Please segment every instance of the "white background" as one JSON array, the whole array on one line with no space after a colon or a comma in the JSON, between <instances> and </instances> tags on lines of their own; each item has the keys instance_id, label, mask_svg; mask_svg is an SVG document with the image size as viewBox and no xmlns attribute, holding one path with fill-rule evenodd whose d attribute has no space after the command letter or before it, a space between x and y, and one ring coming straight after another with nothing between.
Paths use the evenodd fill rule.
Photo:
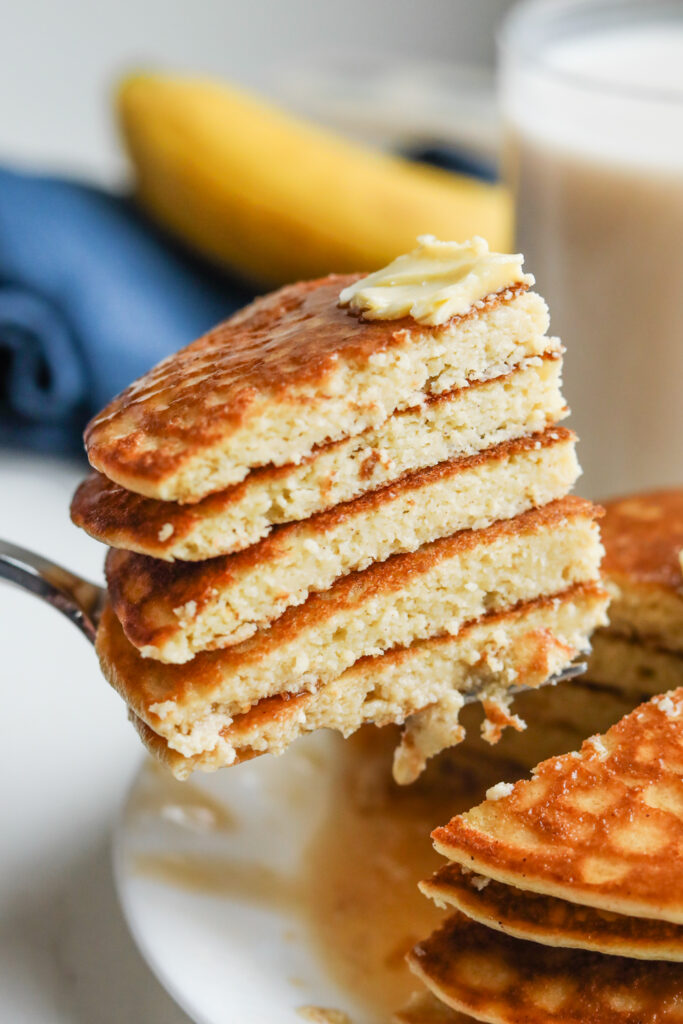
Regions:
<instances>
[{"instance_id":1,"label":"white background","mask_svg":"<svg viewBox=\"0 0 683 1024\"><path fill-rule=\"evenodd\" d=\"M150 975L129 938L113 892L108 847L111 824L142 755L121 703L100 678L93 651L73 626L26 595L0 584L1 693L0 739L2 755L3 815L0 827L0 1020L13 1024L180 1024L185 1020ZM281 72L337 56L385 54L407 59L492 61L493 29L506 0L285 0L213 0L122 0L108 5L87 0L23 0L2 5L0 37L0 162L68 169L114 182L124 175L107 104L111 86L120 71L142 65L215 73L253 85L277 96ZM93 578L100 576L102 555L97 545L70 525L67 514L69 496L85 468L73 462L0 451L0 535L36 549Z\"/></svg>"}]
</instances>

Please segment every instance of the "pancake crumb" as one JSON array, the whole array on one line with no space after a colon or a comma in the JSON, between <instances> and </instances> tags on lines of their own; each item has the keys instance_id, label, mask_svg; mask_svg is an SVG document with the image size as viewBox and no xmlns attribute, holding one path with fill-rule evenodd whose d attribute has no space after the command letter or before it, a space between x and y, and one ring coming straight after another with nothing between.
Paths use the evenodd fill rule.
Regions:
<instances>
[{"instance_id":1,"label":"pancake crumb","mask_svg":"<svg viewBox=\"0 0 683 1024\"><path fill-rule=\"evenodd\" d=\"M654 698L652 702L658 709L671 718L679 718L683 710L683 705L676 705L670 694L663 694Z\"/></svg>"},{"instance_id":2,"label":"pancake crumb","mask_svg":"<svg viewBox=\"0 0 683 1024\"><path fill-rule=\"evenodd\" d=\"M513 792L514 786L512 783L505 782L501 782L486 790L486 800L498 801L508 796Z\"/></svg>"},{"instance_id":3,"label":"pancake crumb","mask_svg":"<svg viewBox=\"0 0 683 1024\"><path fill-rule=\"evenodd\" d=\"M591 745L600 760L605 760L609 757L609 752L602 739L598 734L589 738L586 743Z\"/></svg>"}]
</instances>

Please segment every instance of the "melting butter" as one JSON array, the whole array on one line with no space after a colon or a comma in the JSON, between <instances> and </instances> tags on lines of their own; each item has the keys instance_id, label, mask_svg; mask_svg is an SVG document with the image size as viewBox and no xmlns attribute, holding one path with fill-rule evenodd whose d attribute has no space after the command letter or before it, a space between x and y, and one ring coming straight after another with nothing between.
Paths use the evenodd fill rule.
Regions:
<instances>
[{"instance_id":1,"label":"melting butter","mask_svg":"<svg viewBox=\"0 0 683 1024\"><path fill-rule=\"evenodd\" d=\"M488 296L520 284L534 285L533 275L522 273L523 258L522 254L503 254L490 252L486 241L479 236L463 243L440 241L433 236L425 235L418 238L418 246L410 253L400 256L387 266L359 280L340 293L339 304L371 320L390 320L410 317L424 325L437 326L456 316L465 314Z\"/></svg>"}]
</instances>

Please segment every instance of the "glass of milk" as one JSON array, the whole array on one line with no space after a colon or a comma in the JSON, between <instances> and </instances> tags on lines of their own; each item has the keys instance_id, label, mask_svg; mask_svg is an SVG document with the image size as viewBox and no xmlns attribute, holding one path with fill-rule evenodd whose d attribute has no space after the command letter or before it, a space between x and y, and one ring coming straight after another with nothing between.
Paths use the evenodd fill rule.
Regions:
<instances>
[{"instance_id":1,"label":"glass of milk","mask_svg":"<svg viewBox=\"0 0 683 1024\"><path fill-rule=\"evenodd\" d=\"M574 426L580 434L585 492L596 498L659 485L683 484L683 1L637 0L533 0L516 7L505 24L500 40L502 105L506 128L505 169L516 195L517 243L551 308L552 329L566 343L565 384Z\"/></svg>"}]
</instances>

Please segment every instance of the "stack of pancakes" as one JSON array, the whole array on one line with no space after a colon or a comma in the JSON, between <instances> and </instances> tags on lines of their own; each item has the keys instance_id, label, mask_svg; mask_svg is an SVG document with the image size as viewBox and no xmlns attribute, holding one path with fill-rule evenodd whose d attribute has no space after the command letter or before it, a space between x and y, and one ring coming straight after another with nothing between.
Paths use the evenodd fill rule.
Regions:
<instances>
[{"instance_id":1,"label":"stack of pancakes","mask_svg":"<svg viewBox=\"0 0 683 1024\"><path fill-rule=\"evenodd\" d=\"M603 732L644 701L683 684L683 572L680 565L683 546L683 489L673 489L637 494L604 502L605 514L600 523L605 552L601 567L607 588L613 590L609 624L593 633L587 671L579 678L518 697L514 709L528 722L529 730L522 735L509 731L503 736L496 751L499 756L531 768L541 760L576 748L590 733ZM471 732L475 708L462 715L463 722Z\"/></svg>"},{"instance_id":2,"label":"stack of pancakes","mask_svg":"<svg viewBox=\"0 0 683 1024\"><path fill-rule=\"evenodd\" d=\"M586 649L592 629L603 621L607 598L598 581L601 550L594 506L567 495L578 474L573 434L557 425L567 412L561 393L561 346L547 334L548 308L520 275L442 324L429 326L412 318L372 321L339 306L340 291L360 279L358 275L296 284L264 297L162 363L118 396L86 429L86 447L96 473L81 485L72 504L73 521L110 546L106 569L111 604L101 622L96 646L105 675L123 696L145 744L179 776L228 765L266 751L279 752L305 731L328 726L348 734L364 723L408 722L395 765L397 779L411 781L427 758L460 738L458 711L468 691L484 696L495 736L506 721L510 687L540 684Z\"/></svg>"},{"instance_id":3,"label":"stack of pancakes","mask_svg":"<svg viewBox=\"0 0 683 1024\"><path fill-rule=\"evenodd\" d=\"M683 683L683 574L681 566L681 552L683 548L683 489L671 489L639 494L607 502L602 532L606 551L603 568L613 590L609 626L596 632L587 677L590 686L608 688L618 687L624 692L643 697L678 687Z\"/></svg>"},{"instance_id":4,"label":"stack of pancakes","mask_svg":"<svg viewBox=\"0 0 683 1024\"><path fill-rule=\"evenodd\" d=\"M683 1011L683 687L643 704L602 736L590 737L580 751L547 760L536 769L532 778L513 785L501 783L488 792L486 801L432 834L436 849L451 861L420 887L439 904L456 909L453 915L409 956L411 966L441 1002L459 1012L454 1020L474 1019L509 1024L608 1022L612 1024L682 1021ZM431 1019L418 1005L406 1014L405 1020Z\"/></svg>"}]
</instances>

